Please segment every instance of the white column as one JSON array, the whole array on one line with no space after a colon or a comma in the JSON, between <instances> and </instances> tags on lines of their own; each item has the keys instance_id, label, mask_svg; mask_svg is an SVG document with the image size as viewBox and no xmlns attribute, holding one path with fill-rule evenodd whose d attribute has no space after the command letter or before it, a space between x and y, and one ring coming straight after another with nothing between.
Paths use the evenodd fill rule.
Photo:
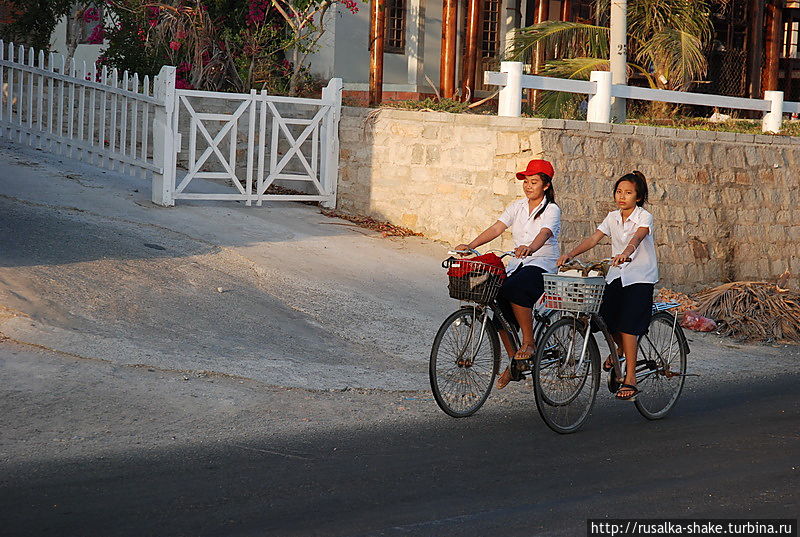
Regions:
<instances>
[{"instance_id":1,"label":"white column","mask_svg":"<svg viewBox=\"0 0 800 537\"><path fill-rule=\"evenodd\" d=\"M523 66L522 62L501 62L500 69L500 73L506 73L506 84L499 93L498 112L498 116L517 117L521 117L521 106L522 92L521 81Z\"/></svg>"},{"instance_id":2,"label":"white column","mask_svg":"<svg viewBox=\"0 0 800 537\"><path fill-rule=\"evenodd\" d=\"M764 99L770 102L770 111L764 114L762 122L762 132L777 133L781 130L783 116L784 94L782 91L764 91Z\"/></svg>"},{"instance_id":3,"label":"white column","mask_svg":"<svg viewBox=\"0 0 800 537\"><path fill-rule=\"evenodd\" d=\"M623 85L627 84L627 0L611 0L610 53L610 68L612 75L612 84L618 84ZM614 122L621 123L625 122L626 114L626 104L623 98L613 98L611 108L611 117Z\"/></svg>"},{"instance_id":4,"label":"white column","mask_svg":"<svg viewBox=\"0 0 800 537\"><path fill-rule=\"evenodd\" d=\"M332 209L336 207L338 181L339 147L338 127L340 122L342 91L343 84L341 78L333 78L322 91L322 99L326 104L330 104L331 108L324 118L320 141L322 154L320 172L320 182L324 190L322 194L330 196L328 200L321 202L324 207Z\"/></svg>"},{"instance_id":5,"label":"white column","mask_svg":"<svg viewBox=\"0 0 800 537\"><path fill-rule=\"evenodd\" d=\"M607 71L592 71L589 80L596 83L596 93L589 96L588 104L587 117L587 122L606 123L610 123L611 105L612 74Z\"/></svg>"},{"instance_id":6,"label":"white column","mask_svg":"<svg viewBox=\"0 0 800 537\"><path fill-rule=\"evenodd\" d=\"M154 173L152 181L152 198L153 203L164 206L174 206L173 194L175 189L176 159L175 139L177 134L173 125L174 112L176 104L175 79L177 68L169 66L163 66L155 80L154 89L154 97L165 104L162 106L156 106L153 123L153 162L157 167L162 168L163 173Z\"/></svg>"},{"instance_id":7,"label":"white column","mask_svg":"<svg viewBox=\"0 0 800 537\"><path fill-rule=\"evenodd\" d=\"M408 25L406 31L407 79L409 85L416 86L416 92L421 92L421 86L425 84L424 75L424 57L425 23L425 0L410 0L407 16Z\"/></svg>"}]
</instances>

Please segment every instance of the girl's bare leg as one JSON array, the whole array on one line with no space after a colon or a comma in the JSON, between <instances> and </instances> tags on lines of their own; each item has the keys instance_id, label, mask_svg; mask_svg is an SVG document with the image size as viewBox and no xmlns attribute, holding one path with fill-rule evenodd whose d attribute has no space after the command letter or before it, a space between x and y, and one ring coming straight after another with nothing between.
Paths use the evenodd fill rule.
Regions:
<instances>
[{"instance_id":1,"label":"girl's bare leg","mask_svg":"<svg viewBox=\"0 0 800 537\"><path fill-rule=\"evenodd\" d=\"M522 332L522 339L520 347L516 355L520 359L530 359L535 349L535 343L533 333L533 319L532 308L525 307L512 303L512 309Z\"/></svg>"},{"instance_id":2,"label":"girl's bare leg","mask_svg":"<svg viewBox=\"0 0 800 537\"><path fill-rule=\"evenodd\" d=\"M636 386L636 367L638 347L638 336L625 333L619 333L622 349L626 357L626 368L624 384ZM632 390L625 388L621 388L618 393L621 391L623 396L631 394Z\"/></svg>"}]
</instances>

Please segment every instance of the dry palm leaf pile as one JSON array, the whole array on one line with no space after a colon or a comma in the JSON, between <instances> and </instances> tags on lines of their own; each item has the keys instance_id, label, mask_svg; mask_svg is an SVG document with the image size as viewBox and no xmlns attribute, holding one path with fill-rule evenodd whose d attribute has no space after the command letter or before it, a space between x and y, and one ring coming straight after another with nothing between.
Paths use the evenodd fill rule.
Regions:
<instances>
[{"instance_id":1,"label":"dry palm leaf pile","mask_svg":"<svg viewBox=\"0 0 800 537\"><path fill-rule=\"evenodd\" d=\"M322 209L321 213L328 217L344 219L352 222L359 227L365 228L380 232L384 237L397 236L401 237L418 236L423 235L404 227L392 225L387 222L381 222L369 217L349 214L333 210Z\"/></svg>"},{"instance_id":2,"label":"dry palm leaf pile","mask_svg":"<svg viewBox=\"0 0 800 537\"><path fill-rule=\"evenodd\" d=\"M746 340L779 341L790 341L800 343L800 293L783 288L774 283L762 282L733 282L695 293L694 297L699 303L698 309L700 313L717 321L719 325L719 333Z\"/></svg>"},{"instance_id":3,"label":"dry palm leaf pile","mask_svg":"<svg viewBox=\"0 0 800 537\"><path fill-rule=\"evenodd\" d=\"M666 288L660 288L653 301L660 302L672 302L681 304L677 309L678 314L690 310L696 310L698 305L697 301L683 293Z\"/></svg>"}]
</instances>

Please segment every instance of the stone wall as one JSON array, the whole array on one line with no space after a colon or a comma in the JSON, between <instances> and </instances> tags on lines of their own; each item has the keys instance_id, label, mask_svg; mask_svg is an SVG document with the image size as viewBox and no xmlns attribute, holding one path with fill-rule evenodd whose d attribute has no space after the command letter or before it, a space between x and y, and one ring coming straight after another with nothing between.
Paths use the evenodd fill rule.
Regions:
<instances>
[{"instance_id":1,"label":"stone wall","mask_svg":"<svg viewBox=\"0 0 800 537\"><path fill-rule=\"evenodd\" d=\"M340 128L341 152L338 206L342 211L365 214L407 227L450 244L466 242L495 221L507 204L521 196L521 187L514 175L532 158L545 158L554 163L556 199L563 211L562 247L565 252L595 228L613 206L612 188L616 177L639 168L647 177L650 190L649 210L655 215L655 235L663 284L689 290L730 280L767 279L790 269L796 279L800 271L800 138L634 126L589 124L584 122L389 110L372 111L345 107ZM509 249L510 232L490 246ZM610 247L597 246L596 256L607 255Z\"/></svg>"}]
</instances>

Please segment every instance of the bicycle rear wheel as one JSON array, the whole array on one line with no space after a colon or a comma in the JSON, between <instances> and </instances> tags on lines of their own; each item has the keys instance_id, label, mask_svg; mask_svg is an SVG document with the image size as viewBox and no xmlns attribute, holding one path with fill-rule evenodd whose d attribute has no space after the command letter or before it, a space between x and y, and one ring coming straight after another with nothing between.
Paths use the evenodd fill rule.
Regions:
<instances>
[{"instance_id":1,"label":"bicycle rear wheel","mask_svg":"<svg viewBox=\"0 0 800 537\"><path fill-rule=\"evenodd\" d=\"M500 362L500 349L498 335L492 323L488 320L484 323L484 317L489 313L474 307L465 307L448 316L436 334L431 352L429 367L429 375L433 396L439 406L444 412L453 417L467 417L475 413L485 402L491 390Z\"/></svg>"},{"instance_id":2,"label":"bicycle rear wheel","mask_svg":"<svg viewBox=\"0 0 800 537\"><path fill-rule=\"evenodd\" d=\"M593 406L600 379L600 364L599 351L594 337L590 335L584 360L580 360L586 327L585 322L574 317L563 317L551 325L545 333L537 350L533 371L534 389L538 412L547 425L556 432L563 434L575 432L580 428L588 417Z\"/></svg>"},{"instance_id":3,"label":"bicycle rear wheel","mask_svg":"<svg viewBox=\"0 0 800 537\"><path fill-rule=\"evenodd\" d=\"M637 384L640 390L635 402L637 409L647 419L654 420L662 418L670 411L677 401L684 385L686 369L686 351L683 334L670 313L661 312L653 315L647 333L639 338L639 356L637 362Z\"/></svg>"}]
</instances>

